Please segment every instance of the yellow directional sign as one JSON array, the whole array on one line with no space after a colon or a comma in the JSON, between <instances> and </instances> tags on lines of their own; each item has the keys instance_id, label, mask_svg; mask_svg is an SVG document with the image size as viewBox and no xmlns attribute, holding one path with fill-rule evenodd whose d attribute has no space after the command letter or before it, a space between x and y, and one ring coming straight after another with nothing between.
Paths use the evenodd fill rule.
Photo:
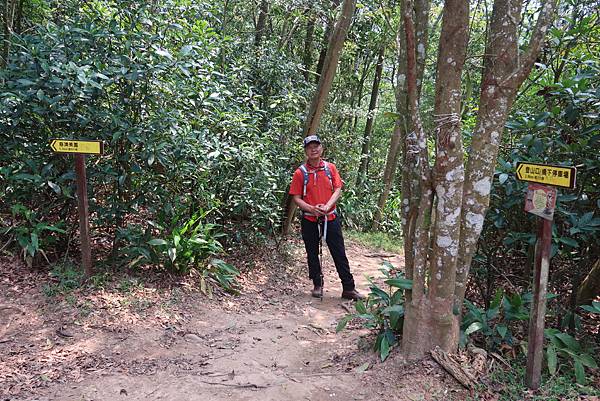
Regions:
<instances>
[{"instance_id":1,"label":"yellow directional sign","mask_svg":"<svg viewBox=\"0 0 600 401\"><path fill-rule=\"evenodd\" d=\"M95 154L102 155L104 150L102 141L89 141L81 140L59 139L53 139L50 144L53 151L57 153L68 153L91 154Z\"/></svg>"},{"instance_id":2,"label":"yellow directional sign","mask_svg":"<svg viewBox=\"0 0 600 401\"><path fill-rule=\"evenodd\" d=\"M518 180L572 189L575 188L576 176L576 168L532 163L518 162L516 171Z\"/></svg>"}]
</instances>

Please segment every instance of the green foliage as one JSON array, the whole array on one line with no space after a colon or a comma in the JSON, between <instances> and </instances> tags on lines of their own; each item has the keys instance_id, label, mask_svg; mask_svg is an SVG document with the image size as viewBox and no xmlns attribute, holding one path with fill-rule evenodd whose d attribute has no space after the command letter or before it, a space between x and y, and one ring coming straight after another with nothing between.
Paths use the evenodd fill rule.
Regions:
<instances>
[{"instance_id":1,"label":"green foliage","mask_svg":"<svg viewBox=\"0 0 600 401\"><path fill-rule=\"evenodd\" d=\"M556 329L547 329L543 331L545 336L551 343L547 346L546 353L549 373L553 375L558 371L558 357L569 360L573 365L576 381L580 384L586 384L586 379L584 367L593 368L597 368L597 363L590 355L584 352L579 342L573 337Z\"/></svg>"},{"instance_id":2,"label":"green foliage","mask_svg":"<svg viewBox=\"0 0 600 401\"><path fill-rule=\"evenodd\" d=\"M383 362L389 355L390 349L398 343L398 337L402 331L404 316L404 290L412 288L412 281L405 278L402 272L397 271L389 262L385 262L380 270L384 277L384 283L388 286L386 290L379 286L369 277L370 291L365 301L359 299L355 304L356 313L346 315L337 323L336 332L343 330L350 321L356 318L361 320L364 327L375 330L377 334L373 347Z\"/></svg>"},{"instance_id":3,"label":"green foliage","mask_svg":"<svg viewBox=\"0 0 600 401\"><path fill-rule=\"evenodd\" d=\"M158 262L168 266L178 273L186 273L195 266L199 265L210 257L220 253L224 250L218 240L223 234L213 232L216 227L214 224L207 224L202 221L207 217L207 212L201 213L197 212L190 219L179 225L178 219L173 219L175 220L172 228L167 228L169 233L166 239L156 238L147 241L147 244L151 246L158 257ZM156 228L161 231L165 231L165 227L156 224ZM151 258L152 261L157 261L156 258Z\"/></svg>"},{"instance_id":4,"label":"green foliage","mask_svg":"<svg viewBox=\"0 0 600 401\"><path fill-rule=\"evenodd\" d=\"M600 314L600 302L596 301L594 301L593 300L592 305L585 305L581 306L581 308L588 312L596 314Z\"/></svg>"},{"instance_id":5,"label":"green foliage","mask_svg":"<svg viewBox=\"0 0 600 401\"><path fill-rule=\"evenodd\" d=\"M497 350L503 343L513 347L516 342L513 331L519 327L515 323L521 321L527 321L529 318L528 304L531 298L531 294L525 294L522 296L518 294L505 294L502 289L498 289L496 292L489 309L485 310L478 307L468 300L464 302L467 309L461 323L461 328L460 345L464 348L470 335L477 332L480 333L483 339L483 344L486 349Z\"/></svg>"},{"instance_id":6,"label":"green foliage","mask_svg":"<svg viewBox=\"0 0 600 401\"><path fill-rule=\"evenodd\" d=\"M386 232L364 232L348 230L343 234L346 236L353 241L354 241L365 246L381 250L398 254L402 254L403 250L403 242L401 237L398 237Z\"/></svg>"},{"instance_id":7,"label":"green foliage","mask_svg":"<svg viewBox=\"0 0 600 401\"><path fill-rule=\"evenodd\" d=\"M83 281L83 273L78 267L69 262L63 262L65 263L56 264L50 272L50 276L52 280L52 283L44 285L43 291L46 296L50 297L67 294L80 287Z\"/></svg>"},{"instance_id":8,"label":"green foliage","mask_svg":"<svg viewBox=\"0 0 600 401\"><path fill-rule=\"evenodd\" d=\"M594 386L586 385L586 386L576 383L569 372L565 372L559 375L549 375L546 370L542 372L542 382L540 388L534 392L526 388L525 383L525 376L526 363L525 356L523 355L509 361L510 366L506 367L499 364L492 370L486 383L479 385L474 394L466 399L470 401L480 401L489 400L490 396L490 389L494 389L494 396L497 396L498 401L520 401L524 400L537 401L551 401L574 400L581 399L582 396L589 395L589 396L600 395L600 390Z\"/></svg>"},{"instance_id":9,"label":"green foliage","mask_svg":"<svg viewBox=\"0 0 600 401\"><path fill-rule=\"evenodd\" d=\"M210 284L212 283L222 288L226 291L233 294L239 294L239 285L235 278L241 273L233 266L220 259L211 259L207 267L202 270L200 280L200 287L201 291L209 295L213 293Z\"/></svg>"},{"instance_id":10,"label":"green foliage","mask_svg":"<svg viewBox=\"0 0 600 401\"><path fill-rule=\"evenodd\" d=\"M298 132L307 86L293 59L277 49L256 53L247 49L251 43L221 32L221 7L208 2L184 2L174 0L158 3L119 0L115 2L46 2L40 23L30 14L34 24L21 35L13 35L9 62L0 72L0 140L4 146L0 158L0 216L7 205L20 204L43 219L29 222L20 217L8 237L19 227L20 242L28 255L36 252L36 231L55 227L51 243L38 243L51 259L61 257L66 247L58 248L55 243L66 243L74 233L76 214L74 173L70 156L52 154L47 143L55 137L104 140L106 155L88 159L88 179L93 236L112 244L116 265L133 267L143 263L172 265L175 270L188 271L186 266L224 251L212 234L192 235L177 233L201 210L215 210L201 226L219 228L225 246L243 242L258 243L272 233L279 223L282 203L298 148L288 146L297 142L291 133ZM169 222L181 219L180 228L166 223L161 230L151 222ZM157 237L169 244L151 246L147 242ZM51 19L52 14L61 15L60 24Z\"/></svg>"},{"instance_id":11,"label":"green foliage","mask_svg":"<svg viewBox=\"0 0 600 401\"><path fill-rule=\"evenodd\" d=\"M529 322L529 313L528 306L531 302L531 293L511 295L504 294L500 288L496 293L489 309L484 310L465 300L467 311L463 318L461 325L461 346L465 346L468 339L474 333L479 333L483 347L491 351L497 351L503 343L510 347L515 347L519 342L518 337L525 338L525 330L523 330L523 322ZM549 328L544 331L545 338L549 340L545 352L548 370L551 375L555 375L559 369L559 362L567 360L571 362L577 383L585 384L586 380L584 367L597 368L596 361L588 354L573 336L553 328ZM554 295L548 295L549 299L554 298ZM514 333L520 330L519 337Z\"/></svg>"},{"instance_id":12,"label":"green foliage","mask_svg":"<svg viewBox=\"0 0 600 401\"><path fill-rule=\"evenodd\" d=\"M12 216L14 220L13 225L0 230L0 234L7 236L16 242L21 249L24 260L31 266L35 257L41 254L48 259L44 250L54 244L57 239L51 234L56 233L64 234L66 231L59 227L63 225L61 221L55 225L51 225L40 220L35 212L20 204L14 204L11 208Z\"/></svg>"}]
</instances>

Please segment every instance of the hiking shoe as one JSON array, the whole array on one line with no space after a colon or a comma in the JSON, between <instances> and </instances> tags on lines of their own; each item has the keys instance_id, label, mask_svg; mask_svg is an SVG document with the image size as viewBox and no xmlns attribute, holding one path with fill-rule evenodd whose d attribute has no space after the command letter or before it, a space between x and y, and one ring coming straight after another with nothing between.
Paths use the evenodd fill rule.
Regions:
<instances>
[{"instance_id":1,"label":"hiking shoe","mask_svg":"<svg viewBox=\"0 0 600 401\"><path fill-rule=\"evenodd\" d=\"M347 291L343 291L341 296L343 299L354 300L358 300L366 298L358 292L354 289L355 290Z\"/></svg>"},{"instance_id":2,"label":"hiking shoe","mask_svg":"<svg viewBox=\"0 0 600 401\"><path fill-rule=\"evenodd\" d=\"M315 285L313 290L311 292L311 296L317 298L322 298L323 296L323 288L324 287Z\"/></svg>"}]
</instances>

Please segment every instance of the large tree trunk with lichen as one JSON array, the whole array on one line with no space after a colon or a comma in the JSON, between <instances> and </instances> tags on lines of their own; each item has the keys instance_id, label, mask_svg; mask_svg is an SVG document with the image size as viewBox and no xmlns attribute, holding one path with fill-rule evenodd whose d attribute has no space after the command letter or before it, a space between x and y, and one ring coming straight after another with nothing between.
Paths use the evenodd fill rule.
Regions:
<instances>
[{"instance_id":1,"label":"large tree trunk with lichen","mask_svg":"<svg viewBox=\"0 0 600 401\"><path fill-rule=\"evenodd\" d=\"M403 20L401 18L396 40L397 50L398 66L395 91L397 120L390 141L383 177L383 188L378 199L378 204L373 221L373 229L377 230L381 222L388 197L394 181L402 142L410 128L410 118L408 118L408 102L406 90L406 44ZM428 32L430 0L415 0L414 3L416 52L417 78L417 97L420 94L428 44ZM401 7L405 6L401 2Z\"/></svg>"},{"instance_id":2,"label":"large tree trunk with lichen","mask_svg":"<svg viewBox=\"0 0 600 401\"><path fill-rule=\"evenodd\" d=\"M316 134L319 126L320 122L335 75L343 46L352 18L356 5L356 0L345 0L342 6L342 12L336 24L332 35L330 39L323 67L315 93L313 96L307 117L305 121L303 132L304 136ZM286 217L282 229L284 235L288 234L294 216L295 206L288 195L288 201L286 204Z\"/></svg>"},{"instance_id":3,"label":"large tree trunk with lichen","mask_svg":"<svg viewBox=\"0 0 600 401\"><path fill-rule=\"evenodd\" d=\"M439 346L445 350L451 349L453 320L452 310L453 286L458 246L463 177L462 148L459 117L461 105L461 75L467 49L469 4L467 0L449 0L445 2L438 56L434 114L436 123L436 144L435 163L432 169L428 159L427 139L419 120L419 110L416 94L416 72L414 36L410 13L404 13L405 27L407 39L407 58L409 106L416 134L407 136L405 159L410 167L407 188L403 188L403 201L408 207L405 216L405 232L412 237L405 252L412 255L406 266L407 277L413 280L413 290L408 294L405 307L406 315L404 327L403 350L408 358L419 357L433 346Z\"/></svg>"},{"instance_id":4,"label":"large tree trunk with lichen","mask_svg":"<svg viewBox=\"0 0 600 401\"><path fill-rule=\"evenodd\" d=\"M403 352L407 358L419 358L435 346L451 353L458 346L460 315L469 268L482 227L489 200L491 184L503 127L518 89L530 71L541 46L544 34L551 22L555 5L553 0L543 5L526 54L519 54L517 28L521 15L521 0L496 0L489 29L489 40L486 47L478 117L466 166L463 160L464 151L461 138L460 121L461 99L460 80L467 47L469 6L467 0L446 0L444 7L437 66L437 76L434 108L435 128L435 162L429 163L425 135L420 126L418 103L415 93L416 80L414 56L415 51L411 13L404 13L405 28L407 41L407 80L409 104L414 130L404 141L406 178L403 182L404 225L406 268L407 277L413 280L413 287L406 295Z\"/></svg>"},{"instance_id":5,"label":"large tree trunk with lichen","mask_svg":"<svg viewBox=\"0 0 600 401\"><path fill-rule=\"evenodd\" d=\"M520 0L496 0L494 4L489 37L485 53L483 74L477 120L467 164L461 214L461 230L459 256L455 289L455 305L459 307L463 303L470 266L483 225L484 217L489 204L491 186L504 126L518 90L530 72L543 44L545 34L553 21L557 0L547 0L542 3L538 20L526 52L519 52L518 23L521 19L522 5Z\"/></svg>"}]
</instances>

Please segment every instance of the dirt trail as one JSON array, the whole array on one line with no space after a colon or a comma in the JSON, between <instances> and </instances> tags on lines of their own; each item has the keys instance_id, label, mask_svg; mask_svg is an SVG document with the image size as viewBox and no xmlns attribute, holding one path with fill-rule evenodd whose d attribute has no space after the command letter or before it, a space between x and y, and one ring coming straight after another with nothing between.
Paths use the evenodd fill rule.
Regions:
<instances>
[{"instance_id":1,"label":"dirt trail","mask_svg":"<svg viewBox=\"0 0 600 401\"><path fill-rule=\"evenodd\" d=\"M341 287L329 255L325 252L325 295L323 301L309 297L310 283L305 276L301 244L295 244L298 252L291 267L275 266L253 269L244 279L243 295L214 301L189 293L173 291L167 296L157 291L142 288L124 295L103 292L91 300L71 300L72 309L57 304L54 309L40 307L48 300L41 294L24 300L18 295L33 285L26 280L1 283L0 305L11 305L14 313L0 321L0 355L0 400L34 399L39 400L244 400L278 401L311 400L443 400L464 398L457 385L429 360L405 366L396 351L383 365L369 348L368 331L355 326L336 335L335 325L351 306L340 299ZM378 270L384 257L396 266L401 266L402 258L375 252L352 244L347 248L358 289L367 294L368 288L365 276L380 276ZM81 312L87 304L86 315Z\"/></svg>"}]
</instances>

